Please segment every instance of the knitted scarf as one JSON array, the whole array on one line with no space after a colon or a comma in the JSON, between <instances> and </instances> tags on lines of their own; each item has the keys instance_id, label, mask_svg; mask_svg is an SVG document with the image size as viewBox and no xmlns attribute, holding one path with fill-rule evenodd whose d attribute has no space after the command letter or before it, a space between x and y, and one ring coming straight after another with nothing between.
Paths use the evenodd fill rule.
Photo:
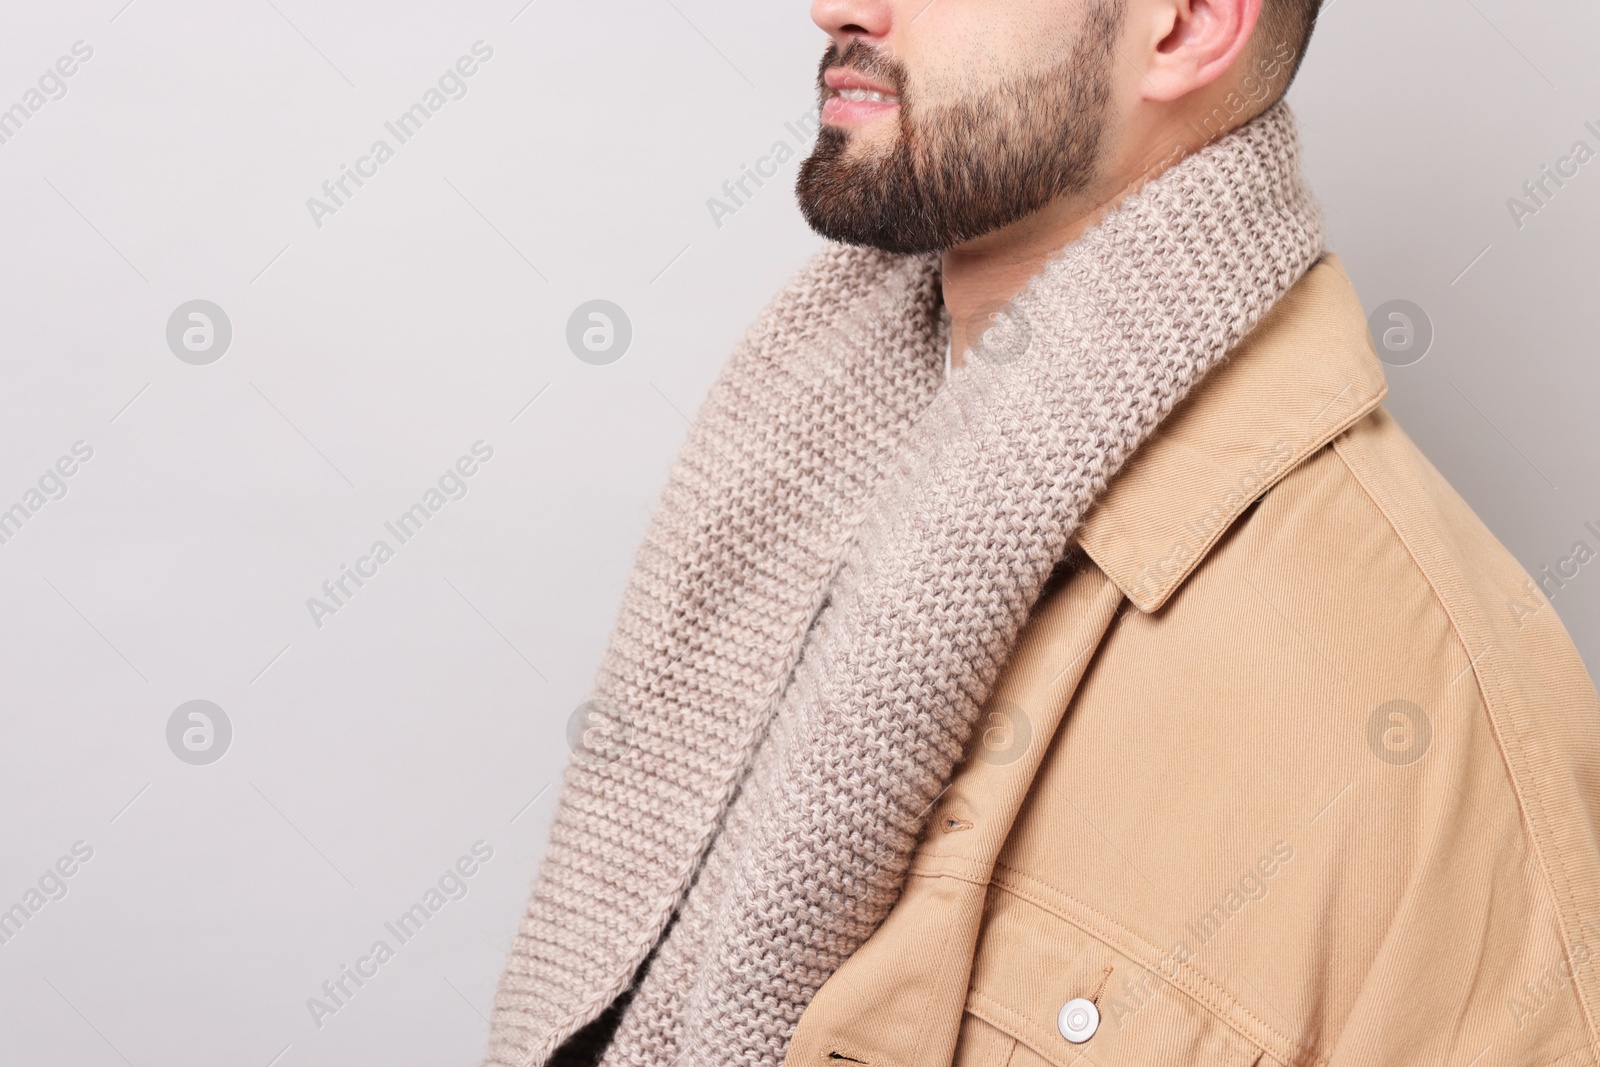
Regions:
<instances>
[{"instance_id":1,"label":"knitted scarf","mask_svg":"<svg viewBox=\"0 0 1600 1067\"><path fill-rule=\"evenodd\" d=\"M871 935L893 905L930 808L947 784L974 722L1052 568L1068 551L1085 514L1132 452L1322 254L1322 216L1300 176L1295 122L1282 102L1145 183L1051 260L1014 299L947 384L941 379L949 322L940 297L939 259L827 245L761 315L717 378L677 458L637 558L565 775L547 849L497 994L487 1064L509 1067L600 1059L605 1065L780 1065L800 1015L823 982Z\"/></svg>"}]
</instances>

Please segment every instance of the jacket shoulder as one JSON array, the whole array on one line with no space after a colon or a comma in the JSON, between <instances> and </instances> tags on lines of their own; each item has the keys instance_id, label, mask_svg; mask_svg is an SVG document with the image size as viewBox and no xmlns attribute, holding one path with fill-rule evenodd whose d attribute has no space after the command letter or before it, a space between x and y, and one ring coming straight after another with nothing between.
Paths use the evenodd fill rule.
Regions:
<instances>
[{"instance_id":1,"label":"jacket shoulder","mask_svg":"<svg viewBox=\"0 0 1600 1067\"><path fill-rule=\"evenodd\" d=\"M1417 809L1434 830L1459 818L1461 833L1492 831L1502 839L1494 844L1450 842L1456 853L1483 855L1504 849L1500 867L1518 869L1523 912L1513 921L1502 915L1493 924L1524 939L1524 959L1503 962L1508 976L1523 972L1521 982L1507 981L1504 1005L1520 1034L1547 1004L1561 1004L1572 1031L1585 1031L1589 1049L1599 1048L1600 980L1593 958L1600 927L1600 703L1585 664L1544 592L1384 408L1377 408L1333 441L1304 474L1365 499L1358 524L1366 527L1344 569L1378 566L1396 593L1393 604L1428 603L1442 643L1457 645L1458 654L1431 657L1432 688L1442 694L1431 731L1460 743L1440 748L1434 770L1451 788ZM1413 884L1429 886L1422 896L1464 900L1437 871ZM1463 867L1492 884L1494 864L1468 861ZM1460 798L1482 809L1465 817L1447 810ZM1490 910L1474 904L1457 918L1490 920ZM1384 758L1384 733L1369 730L1369 747ZM1394 720L1399 737L1417 740L1402 718ZM1465 730L1452 719L1471 718ZM1400 644L1405 653L1425 651Z\"/></svg>"},{"instance_id":2,"label":"jacket shoulder","mask_svg":"<svg viewBox=\"0 0 1600 1067\"><path fill-rule=\"evenodd\" d=\"M1554 672L1564 681L1565 697L1600 712L1586 667L1541 589L1385 409L1377 409L1332 442L1328 462L1335 460L1366 496L1389 531L1414 562L1417 577L1428 585L1471 657L1480 686L1502 687L1532 678L1546 690Z\"/></svg>"},{"instance_id":3,"label":"jacket shoulder","mask_svg":"<svg viewBox=\"0 0 1600 1067\"><path fill-rule=\"evenodd\" d=\"M1162 666L1114 695L1161 719L1156 729L1202 752L1210 734L1221 738L1181 795L1230 810L1235 821L1269 827L1296 811L1283 835L1316 888L1303 900L1289 893L1261 913L1281 961L1243 954L1225 969L1256 970L1254 986L1292 988L1307 967L1338 978L1325 994L1330 1017L1312 1044L1336 1061L1389 1062L1394 1049L1408 1047L1448 1057L1457 1039L1500 1049L1488 1062L1552 1063L1578 1046L1600 1050L1600 962L1600 699L1568 634L1532 579L1384 409L1378 406L1291 469L1245 512L1170 602L1151 618L1125 618L1120 663L1158 658ZM1446 1018L1474 1019L1465 1037L1438 1026ZM1229 950L1213 940L1205 950L1221 959ZM1256 997L1248 986L1229 992L1248 1002ZM1232 794L1216 777L1226 768Z\"/></svg>"}]
</instances>

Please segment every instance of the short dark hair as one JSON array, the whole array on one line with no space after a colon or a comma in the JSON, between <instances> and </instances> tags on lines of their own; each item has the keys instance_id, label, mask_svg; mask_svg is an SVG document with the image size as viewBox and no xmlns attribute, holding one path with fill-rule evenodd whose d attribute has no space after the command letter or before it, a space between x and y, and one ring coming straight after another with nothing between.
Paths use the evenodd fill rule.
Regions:
<instances>
[{"instance_id":1,"label":"short dark hair","mask_svg":"<svg viewBox=\"0 0 1600 1067\"><path fill-rule=\"evenodd\" d=\"M1293 51L1293 57L1289 62L1289 72L1281 90L1285 92L1297 73L1311 37L1322 5L1322 0L1264 0L1256 30L1254 48L1271 54L1286 45Z\"/></svg>"}]
</instances>

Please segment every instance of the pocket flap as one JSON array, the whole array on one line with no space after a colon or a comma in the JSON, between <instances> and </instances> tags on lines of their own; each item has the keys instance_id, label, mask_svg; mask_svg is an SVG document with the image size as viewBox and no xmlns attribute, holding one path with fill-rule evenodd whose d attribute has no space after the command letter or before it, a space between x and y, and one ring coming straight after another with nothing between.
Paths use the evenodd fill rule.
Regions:
<instances>
[{"instance_id":1,"label":"pocket flap","mask_svg":"<svg viewBox=\"0 0 1600 1067\"><path fill-rule=\"evenodd\" d=\"M968 993L966 1011L1011 1036L1054 1067L1073 1067L1085 1057L1097 1067L1178 1063L1200 1067L1246 1067L1264 1061L1263 1051L1153 970L1140 965L1073 924L996 885L991 885ZM1068 1002L1081 998L1094 1002L1100 1017L1086 1041L1069 1042L1058 1026L1058 1015Z\"/></svg>"}]
</instances>

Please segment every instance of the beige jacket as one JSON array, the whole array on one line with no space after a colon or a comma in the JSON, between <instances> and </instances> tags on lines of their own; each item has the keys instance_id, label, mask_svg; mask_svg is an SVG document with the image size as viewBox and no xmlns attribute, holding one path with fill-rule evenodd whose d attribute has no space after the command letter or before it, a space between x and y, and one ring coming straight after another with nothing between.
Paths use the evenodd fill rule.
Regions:
<instances>
[{"instance_id":1,"label":"beige jacket","mask_svg":"<svg viewBox=\"0 0 1600 1067\"><path fill-rule=\"evenodd\" d=\"M1259 1064L1600 1066L1600 700L1554 611L1522 569L1379 405L1387 390L1358 299L1334 256L1319 263L1230 358L1200 385L1113 482L1034 610L954 781L936 804L902 896L884 924L823 986L801 1019L788 1053L789 1067L1001 1067Z\"/></svg>"}]
</instances>

